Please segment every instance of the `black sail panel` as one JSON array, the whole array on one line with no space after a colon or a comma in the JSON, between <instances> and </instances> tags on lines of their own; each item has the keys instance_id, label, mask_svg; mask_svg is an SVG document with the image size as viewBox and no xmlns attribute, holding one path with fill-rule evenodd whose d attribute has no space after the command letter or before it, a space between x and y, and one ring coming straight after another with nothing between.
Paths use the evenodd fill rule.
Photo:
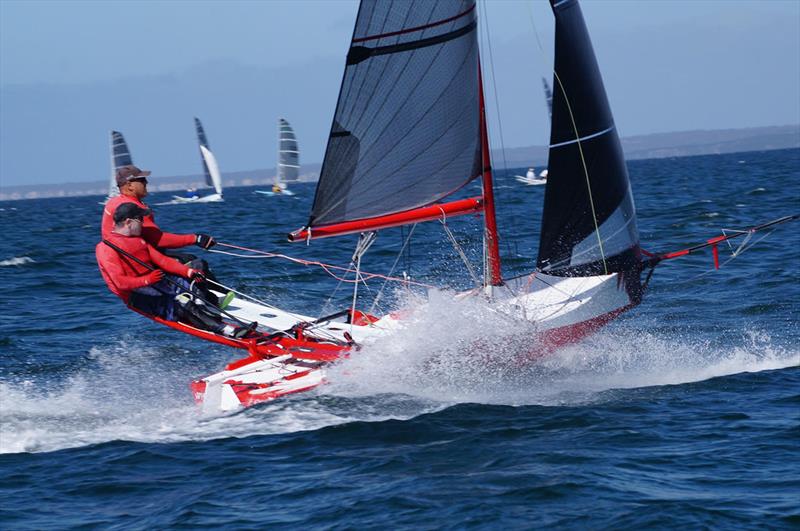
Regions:
<instances>
[{"instance_id":1,"label":"black sail panel","mask_svg":"<svg viewBox=\"0 0 800 531\"><path fill-rule=\"evenodd\" d=\"M277 174L277 181L285 183L297 181L299 173L299 148L295 133L287 120L280 118L278 123L279 129L279 152Z\"/></svg>"},{"instance_id":2,"label":"black sail panel","mask_svg":"<svg viewBox=\"0 0 800 531\"><path fill-rule=\"evenodd\" d=\"M478 47L474 0L462 0L385 2L364 0L361 4L345 69L342 85L312 210L309 227L386 215L429 205L458 190L480 173L480 141L478 95Z\"/></svg>"},{"instance_id":3,"label":"black sail panel","mask_svg":"<svg viewBox=\"0 0 800 531\"><path fill-rule=\"evenodd\" d=\"M551 275L578 276L616 273L636 266L639 253L635 211L626 165L600 73L580 8L577 0L551 0L556 21L555 72L553 86L553 102L547 185L537 266Z\"/></svg>"},{"instance_id":4,"label":"black sail panel","mask_svg":"<svg viewBox=\"0 0 800 531\"><path fill-rule=\"evenodd\" d=\"M546 103L548 110L548 115L552 120L552 115L553 95L552 91L546 79L543 77L542 79L543 89L545 96Z\"/></svg>"},{"instance_id":5,"label":"black sail panel","mask_svg":"<svg viewBox=\"0 0 800 531\"><path fill-rule=\"evenodd\" d=\"M196 116L194 119L197 137L199 146L205 147L206 149L210 149L203 126L199 119ZM205 179L207 186L213 187L214 183L204 156L201 150L201 159L203 166Z\"/></svg>"},{"instance_id":6,"label":"black sail panel","mask_svg":"<svg viewBox=\"0 0 800 531\"><path fill-rule=\"evenodd\" d=\"M122 133L115 131L111 131L112 143L112 151L114 170L114 174L120 167L133 164L130 152Z\"/></svg>"}]
</instances>

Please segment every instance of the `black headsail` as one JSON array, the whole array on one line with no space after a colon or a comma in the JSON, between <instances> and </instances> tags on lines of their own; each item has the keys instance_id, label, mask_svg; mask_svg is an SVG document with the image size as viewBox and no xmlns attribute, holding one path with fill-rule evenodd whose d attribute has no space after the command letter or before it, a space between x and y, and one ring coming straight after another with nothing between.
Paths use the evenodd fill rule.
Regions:
<instances>
[{"instance_id":1,"label":"black headsail","mask_svg":"<svg viewBox=\"0 0 800 531\"><path fill-rule=\"evenodd\" d=\"M636 270L639 264L639 240L633 200L625 161L599 70L581 11L577 0L550 0L556 20L554 93L547 184L537 267L549 274L560 276L589 276Z\"/></svg>"},{"instance_id":2,"label":"black headsail","mask_svg":"<svg viewBox=\"0 0 800 531\"><path fill-rule=\"evenodd\" d=\"M481 173L481 155L478 98L478 48L474 0L413 0L389 2L364 0L360 6L330 135L309 223L311 227L376 217L427 206L456 191Z\"/></svg>"},{"instance_id":3,"label":"black headsail","mask_svg":"<svg viewBox=\"0 0 800 531\"><path fill-rule=\"evenodd\" d=\"M199 146L205 147L206 149L210 149L203 126L199 119L195 116L194 120L198 142ZM201 150L201 159L203 166L206 184L211 187L215 186L204 155Z\"/></svg>"}]
</instances>

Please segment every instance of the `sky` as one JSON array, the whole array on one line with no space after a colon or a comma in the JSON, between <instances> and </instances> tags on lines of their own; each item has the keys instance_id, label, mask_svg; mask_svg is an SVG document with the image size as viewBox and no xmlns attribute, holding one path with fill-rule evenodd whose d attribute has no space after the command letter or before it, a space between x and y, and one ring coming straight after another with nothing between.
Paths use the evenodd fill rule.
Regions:
<instances>
[{"instance_id":1,"label":"sky","mask_svg":"<svg viewBox=\"0 0 800 531\"><path fill-rule=\"evenodd\" d=\"M124 132L136 164L164 176L198 174L201 170L191 118L200 117L223 173L273 167L276 159L276 120L282 116L292 123L299 139L302 163L322 161L358 5L354 0L100 1L0 0L0 186L107 180L109 173L109 130ZM796 0L583 0L582 5L620 136L701 129L736 128L800 123L800 3ZM550 133L540 78L549 77L553 38L552 15L546 1L489 0L480 8L482 60L487 80L492 143L495 148L546 144Z\"/></svg>"}]
</instances>

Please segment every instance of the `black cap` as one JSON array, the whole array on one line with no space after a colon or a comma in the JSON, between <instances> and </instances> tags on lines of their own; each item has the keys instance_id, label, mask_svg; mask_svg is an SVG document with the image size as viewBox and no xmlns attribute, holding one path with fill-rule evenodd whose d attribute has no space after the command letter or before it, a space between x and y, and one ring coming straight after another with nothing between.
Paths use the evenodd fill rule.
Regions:
<instances>
[{"instance_id":1,"label":"black cap","mask_svg":"<svg viewBox=\"0 0 800 531\"><path fill-rule=\"evenodd\" d=\"M151 209L143 208L132 202L125 202L118 206L113 215L114 222L118 224L127 219L141 219L151 213Z\"/></svg>"}]
</instances>

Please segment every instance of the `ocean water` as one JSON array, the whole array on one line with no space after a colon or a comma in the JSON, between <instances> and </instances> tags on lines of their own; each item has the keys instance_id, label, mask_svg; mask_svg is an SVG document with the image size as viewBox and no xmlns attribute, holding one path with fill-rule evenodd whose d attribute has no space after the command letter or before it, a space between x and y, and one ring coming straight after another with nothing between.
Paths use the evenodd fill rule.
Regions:
<instances>
[{"instance_id":1,"label":"ocean water","mask_svg":"<svg viewBox=\"0 0 800 531\"><path fill-rule=\"evenodd\" d=\"M105 289L94 260L101 208L96 197L0 202L0 285L0 526L5 529L94 528L462 528L800 528L800 223L781 226L715 272L708 251L662 264L656 271L642 305L583 342L527 366L503 362L526 342L517 329L479 303L453 304L446 291L430 293L430 302L408 332L370 347L330 370L328 385L230 416L203 417L193 404L187 382L217 370L240 353L165 329L131 312ZM724 229L748 226L800 211L800 150L775 151L629 162L643 246L650 251L671 251L704 241ZM346 266L355 245L354 237L323 240L310 245L285 243L285 233L305 223L315 186L299 183L294 197L262 197L251 188L228 189L225 203L156 206L158 223L175 232L209 232L221 241ZM319 268L276 259L247 259L200 251L224 283L290 309L314 315L347 306L352 291ZM519 186L512 177L525 169L497 171L498 210L505 275L529 272L535 260L544 187ZM393 273L454 290L470 286L470 277L437 222L420 225ZM362 262L363 270L387 273L398 256L404 236L397 229L384 232ZM447 223L474 264L480 263L480 221L467 216ZM377 314L417 299L388 285L374 310ZM370 281L358 305L367 309L382 283ZM170 200L163 192L147 198L150 205Z\"/></svg>"}]
</instances>

